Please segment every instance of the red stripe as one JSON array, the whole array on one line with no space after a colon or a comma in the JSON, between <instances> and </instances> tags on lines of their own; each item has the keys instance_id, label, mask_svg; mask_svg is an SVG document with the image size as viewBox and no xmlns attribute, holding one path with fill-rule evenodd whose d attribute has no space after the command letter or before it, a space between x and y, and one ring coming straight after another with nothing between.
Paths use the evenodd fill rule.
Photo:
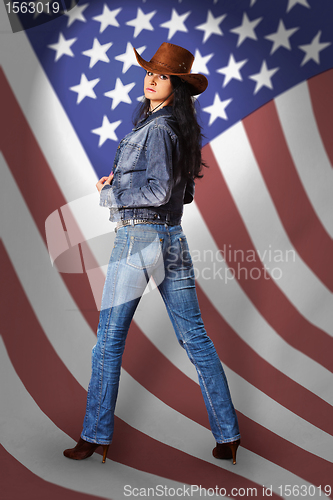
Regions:
<instances>
[{"instance_id":1,"label":"red stripe","mask_svg":"<svg viewBox=\"0 0 333 500\"><path fill-rule=\"evenodd\" d=\"M234 269L236 278L247 295L260 313L278 334L288 343L325 367L332 372L333 370L332 351L333 339L328 335L305 319L295 308L286 297L272 279L265 275L265 269L250 238L245 225L238 211L224 178L221 173L211 148L208 144L203 150L204 161L211 167L205 174L205 180L197 183L196 199L201 212L218 247L222 249L230 244L233 249L242 249L245 255L256 255L255 261L251 262L245 261L240 263L241 267L246 269L247 277L243 270L238 277L237 262L228 260L228 255L225 256L230 268ZM253 268L261 270L261 276L257 279L248 279ZM219 215L217 224L216 219L217 212ZM207 200L215 200L211 204Z\"/></svg>"},{"instance_id":2,"label":"red stripe","mask_svg":"<svg viewBox=\"0 0 333 500\"><path fill-rule=\"evenodd\" d=\"M333 114L333 95L332 91L333 87L333 68L323 73L308 80L308 86L310 94L314 113L319 131L327 154L333 168L333 143L332 139L333 135L333 122L332 118Z\"/></svg>"},{"instance_id":3,"label":"red stripe","mask_svg":"<svg viewBox=\"0 0 333 500\"><path fill-rule=\"evenodd\" d=\"M0 445L1 491L1 498L4 500L58 500L61 498L63 500L100 500L101 497L78 492L51 483L37 476L24 466L17 460ZM47 442L47 436L43 436L45 443ZM50 447L53 444L49 443ZM51 449L51 454L54 452Z\"/></svg>"},{"instance_id":4,"label":"red stripe","mask_svg":"<svg viewBox=\"0 0 333 500\"><path fill-rule=\"evenodd\" d=\"M1 260L4 264L1 283L1 296L5 298L0 303L1 330L8 353L15 370L30 394L44 413L62 430L75 439L78 439L85 408L86 392L77 382L54 352L30 306L2 243L0 247ZM133 428L117 417L115 423L115 436L108 457L115 461L142 471L188 484L201 485L206 488L218 486L227 488L229 493L233 487L260 487L253 482L237 475L237 468L233 473L194 457L162 443ZM15 329L12 325L15 316Z\"/></svg>"},{"instance_id":5,"label":"red stripe","mask_svg":"<svg viewBox=\"0 0 333 500\"><path fill-rule=\"evenodd\" d=\"M21 109L3 72L0 67L0 96L1 102L0 133L1 149L25 201L43 239L46 243L45 228L45 221L51 213L67 203L58 185ZM93 329L98 322L98 313L89 283L85 274L62 274L61 276L70 292L75 298L78 308ZM78 286L80 293L76 292Z\"/></svg>"},{"instance_id":6,"label":"red stripe","mask_svg":"<svg viewBox=\"0 0 333 500\"><path fill-rule=\"evenodd\" d=\"M272 101L242 120L258 164L282 223L295 249L304 261L325 285L329 290L333 291L333 267L331 262L333 253L333 243L315 212L309 200L297 173L282 130L274 101Z\"/></svg>"}]
</instances>

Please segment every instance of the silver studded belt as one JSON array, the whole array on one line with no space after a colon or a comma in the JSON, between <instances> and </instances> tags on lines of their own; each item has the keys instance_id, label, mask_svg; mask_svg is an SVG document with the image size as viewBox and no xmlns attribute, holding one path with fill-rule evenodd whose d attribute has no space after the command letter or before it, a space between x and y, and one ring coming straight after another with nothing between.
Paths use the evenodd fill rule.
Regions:
<instances>
[{"instance_id":1,"label":"silver studded belt","mask_svg":"<svg viewBox=\"0 0 333 500\"><path fill-rule=\"evenodd\" d=\"M159 224L166 224L166 222L156 221L152 221L145 219L129 219L125 220L122 220L118 222L117 221L116 229L118 229L121 227L132 225L133 226L137 224L154 224L152 225Z\"/></svg>"}]
</instances>

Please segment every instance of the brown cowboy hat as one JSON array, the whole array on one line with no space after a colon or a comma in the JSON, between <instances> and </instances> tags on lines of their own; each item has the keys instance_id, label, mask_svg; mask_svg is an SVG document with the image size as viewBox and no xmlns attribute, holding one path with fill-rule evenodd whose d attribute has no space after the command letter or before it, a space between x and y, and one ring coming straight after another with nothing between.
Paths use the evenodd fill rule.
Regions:
<instances>
[{"instance_id":1,"label":"brown cowboy hat","mask_svg":"<svg viewBox=\"0 0 333 500\"><path fill-rule=\"evenodd\" d=\"M191 52L179 46L169 43L163 42L155 54L149 62L145 61L134 48L135 55L140 66L153 73L178 76L189 84L191 95L196 95L201 93L208 87L208 79L203 75L190 73L194 58Z\"/></svg>"}]
</instances>

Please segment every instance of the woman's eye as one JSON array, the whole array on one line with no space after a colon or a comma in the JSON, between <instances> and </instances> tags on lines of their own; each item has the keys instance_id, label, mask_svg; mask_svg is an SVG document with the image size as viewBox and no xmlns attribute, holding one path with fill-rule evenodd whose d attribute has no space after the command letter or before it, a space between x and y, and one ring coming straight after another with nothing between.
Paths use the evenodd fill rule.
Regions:
<instances>
[{"instance_id":1,"label":"woman's eye","mask_svg":"<svg viewBox=\"0 0 333 500\"><path fill-rule=\"evenodd\" d=\"M162 80L166 80L169 78L165 75L160 75L160 77Z\"/></svg>"},{"instance_id":2,"label":"woman's eye","mask_svg":"<svg viewBox=\"0 0 333 500\"><path fill-rule=\"evenodd\" d=\"M147 71L147 76L151 76L154 74L151 72Z\"/></svg>"}]
</instances>

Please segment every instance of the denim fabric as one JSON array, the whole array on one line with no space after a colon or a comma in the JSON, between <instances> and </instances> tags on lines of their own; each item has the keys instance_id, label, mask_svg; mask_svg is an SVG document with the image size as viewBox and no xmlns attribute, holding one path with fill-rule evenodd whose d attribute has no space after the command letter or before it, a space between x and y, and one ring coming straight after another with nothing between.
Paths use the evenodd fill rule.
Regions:
<instances>
[{"instance_id":1,"label":"denim fabric","mask_svg":"<svg viewBox=\"0 0 333 500\"><path fill-rule=\"evenodd\" d=\"M194 192L194 181L174 177L173 166L177 163L178 148L177 123L172 113L172 106L167 106L156 112L138 124L119 144L115 158L113 168L114 177L111 185L105 185L101 191L100 202L101 206L110 207L110 220L132 219L146 218L150 220L159 219L167 216L173 224L180 224L184 202L188 203L193 200ZM149 211L147 217L141 213Z\"/></svg>"},{"instance_id":2,"label":"denim fabric","mask_svg":"<svg viewBox=\"0 0 333 500\"><path fill-rule=\"evenodd\" d=\"M152 275L165 304L179 343L186 351L190 360L195 366L213 434L217 442L222 443L234 441L240 437L237 419L223 368L212 342L206 333L202 320L196 293L193 267L186 239L180 226L138 224L138 225L121 227L117 232L115 243L109 263L102 299L102 306L97 334L97 341L92 353L92 374L88 391L86 414L81 437L90 443L109 444L112 440L114 424L114 413L117 396L122 356L129 327L139 301Z\"/></svg>"}]
</instances>

